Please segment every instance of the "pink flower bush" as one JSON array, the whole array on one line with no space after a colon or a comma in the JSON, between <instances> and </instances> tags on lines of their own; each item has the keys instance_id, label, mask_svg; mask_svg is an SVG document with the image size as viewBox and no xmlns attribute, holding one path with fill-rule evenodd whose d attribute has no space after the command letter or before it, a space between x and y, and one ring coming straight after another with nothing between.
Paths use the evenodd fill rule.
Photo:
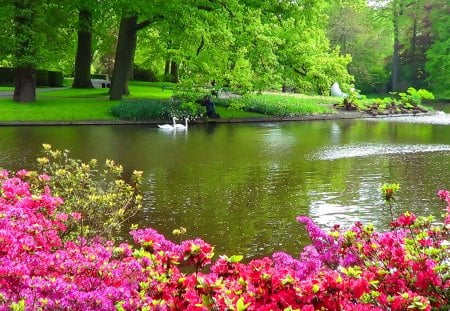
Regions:
<instances>
[{"instance_id":1,"label":"pink flower bush","mask_svg":"<svg viewBox=\"0 0 450 311\"><path fill-rule=\"evenodd\" d=\"M327 233L306 217L299 217L298 221L305 225L312 242L297 258L285 253L276 253L272 256L242 263L242 256L220 256L213 261L213 247L201 239L188 240L176 245L151 228L135 230L130 233L138 247L124 243L117 245L99 238L92 240L76 239L65 243L62 239L72 222L81 220L83 216L76 212L64 214L57 211L63 199L52 196L51 191L45 184L51 177L39 177L40 185L31 185L24 181L29 173L23 169L13 176L0 170L0 310L163 310L358 310L362 311L401 310L443 310L448 307L450 293L449 232L450 196L448 191L440 190L438 196L448 204L443 225L433 224L431 219L405 213L392 223L392 231L377 232L371 227L357 223L346 231L337 226Z\"/></svg>"}]
</instances>

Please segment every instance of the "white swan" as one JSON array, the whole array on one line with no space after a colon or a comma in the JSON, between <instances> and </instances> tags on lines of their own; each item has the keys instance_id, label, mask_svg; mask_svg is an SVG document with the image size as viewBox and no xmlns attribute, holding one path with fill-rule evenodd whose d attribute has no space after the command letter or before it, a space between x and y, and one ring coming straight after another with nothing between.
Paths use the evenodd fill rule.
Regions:
<instances>
[{"instance_id":1,"label":"white swan","mask_svg":"<svg viewBox=\"0 0 450 311\"><path fill-rule=\"evenodd\" d=\"M175 124L176 129L179 130L187 130L188 128L188 118L185 118L185 123L184 125L180 124ZM176 121L176 118L175 119Z\"/></svg>"},{"instance_id":2,"label":"white swan","mask_svg":"<svg viewBox=\"0 0 450 311\"><path fill-rule=\"evenodd\" d=\"M158 123L158 127L161 129L166 130L174 130L176 129L176 125L177 125L175 120L177 119L174 117L172 118L173 122L173 125L167 124L159 125Z\"/></svg>"}]
</instances>

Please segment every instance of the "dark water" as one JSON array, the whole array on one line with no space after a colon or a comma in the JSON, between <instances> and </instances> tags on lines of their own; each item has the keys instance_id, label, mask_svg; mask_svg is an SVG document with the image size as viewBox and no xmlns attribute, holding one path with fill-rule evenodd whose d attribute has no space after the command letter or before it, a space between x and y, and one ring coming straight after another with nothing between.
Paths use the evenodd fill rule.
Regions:
<instances>
[{"instance_id":1,"label":"dark water","mask_svg":"<svg viewBox=\"0 0 450 311\"><path fill-rule=\"evenodd\" d=\"M419 214L432 214L438 217L443 211L443 206L436 198L437 189L450 188L450 115L442 115L429 118L412 117L387 120L355 120L221 125L213 126L192 126L188 132L169 133L145 126L0 127L0 166L11 169L28 168L33 166L44 142L60 149L70 149L73 156L85 159L96 158L103 162L107 157L123 164L128 175L133 169L144 170L145 208L136 221L142 226L151 226L169 236L173 229L184 225L188 230L187 238L199 236L216 246L216 253L243 254L249 257L265 255L282 249L296 255L307 240L304 230L295 220L296 215L308 215L323 226L331 226L336 223L348 225L355 221L370 222L379 228L386 228L391 218L378 191L380 185L387 182L397 182L401 184L396 212L411 210Z\"/></svg>"}]
</instances>

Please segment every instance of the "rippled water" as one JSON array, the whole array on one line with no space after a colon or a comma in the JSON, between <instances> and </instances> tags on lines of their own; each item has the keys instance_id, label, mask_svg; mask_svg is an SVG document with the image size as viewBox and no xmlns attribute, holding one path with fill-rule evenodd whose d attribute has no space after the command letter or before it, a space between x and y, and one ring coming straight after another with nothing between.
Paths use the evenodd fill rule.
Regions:
<instances>
[{"instance_id":1,"label":"rippled water","mask_svg":"<svg viewBox=\"0 0 450 311\"><path fill-rule=\"evenodd\" d=\"M450 151L450 145L412 144L407 145L405 144L370 144L361 143L357 144L353 144L344 146L332 147L326 147L313 156L320 160L333 160L345 158L377 156L401 154L411 154L445 151Z\"/></svg>"},{"instance_id":2,"label":"rippled water","mask_svg":"<svg viewBox=\"0 0 450 311\"><path fill-rule=\"evenodd\" d=\"M396 116L388 118L383 118L384 121L392 122L413 123L429 124L444 125L450 125L450 114L446 113L442 111L438 111L433 114L419 115L414 116L410 115L406 116ZM365 120L372 121L377 119L370 118L369 118Z\"/></svg>"},{"instance_id":3,"label":"rippled water","mask_svg":"<svg viewBox=\"0 0 450 311\"><path fill-rule=\"evenodd\" d=\"M330 227L337 222L347 226L356 221L371 222L380 228L386 228L391 220L378 189L384 182L397 182L401 184L396 211L400 213L408 209L420 214L432 214L439 218L443 205L435 198L436 191L441 188L450 188L450 128L448 123L434 122L441 116L435 116L432 120L422 117L358 120L192 126L188 132L169 133L148 126L0 127L0 162L3 167L14 169L32 166L43 142L49 143L60 149L71 149L73 156L82 158L113 159L123 164L128 175L134 169L144 170L144 210L134 221L143 226L152 226L169 236L174 227L185 226L188 230L187 238L199 236L215 245L218 253L240 253L252 257L283 250L296 254L307 241L303 228L295 222L295 217L301 214L308 215L321 225Z\"/></svg>"}]
</instances>

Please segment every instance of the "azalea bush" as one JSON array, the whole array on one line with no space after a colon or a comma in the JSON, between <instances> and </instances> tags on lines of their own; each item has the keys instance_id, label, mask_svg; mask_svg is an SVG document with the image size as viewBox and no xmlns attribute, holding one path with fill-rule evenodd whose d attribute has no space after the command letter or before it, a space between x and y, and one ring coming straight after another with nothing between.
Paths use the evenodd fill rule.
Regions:
<instances>
[{"instance_id":1,"label":"azalea bush","mask_svg":"<svg viewBox=\"0 0 450 311\"><path fill-rule=\"evenodd\" d=\"M142 171L134 171L131 176L129 182L125 181L123 176L123 167L111 160L106 160L103 167L99 166L95 158L87 162L71 158L68 150L61 151L54 149L48 144L43 144L43 156L37 159L38 165L38 171L30 171L22 170L19 174L28 180L32 187L41 187L43 182L48 184L56 196L64 198L64 203L60 206L59 210L67 214L84 215L69 223L67 229L64 233L64 237L71 238L82 236L88 238L99 236L110 239L114 239L122 229L122 225L137 213L142 207L142 196L139 190L142 180Z\"/></svg>"},{"instance_id":2,"label":"azalea bush","mask_svg":"<svg viewBox=\"0 0 450 311\"><path fill-rule=\"evenodd\" d=\"M41 174L31 180L23 171L13 174L3 170L0 175L0 310L269 310L448 310L450 295L449 231L450 227L450 193L444 190L439 191L439 196L448 206L441 224L407 212L393 221L391 230L379 233L371 226L358 223L346 230L336 226L328 232L321 229L308 218L301 216L296 220L305 225L311 239L311 245L307 246L298 257L276 252L273 256L242 263L243 256L220 256L214 260L214 248L201 239L186 240L176 244L151 228L135 229L131 233L136 245L114 243L80 237L65 241L61 239L73 222L80 222L86 217L83 213L63 212L64 199L52 194L52 176Z\"/></svg>"}]
</instances>

